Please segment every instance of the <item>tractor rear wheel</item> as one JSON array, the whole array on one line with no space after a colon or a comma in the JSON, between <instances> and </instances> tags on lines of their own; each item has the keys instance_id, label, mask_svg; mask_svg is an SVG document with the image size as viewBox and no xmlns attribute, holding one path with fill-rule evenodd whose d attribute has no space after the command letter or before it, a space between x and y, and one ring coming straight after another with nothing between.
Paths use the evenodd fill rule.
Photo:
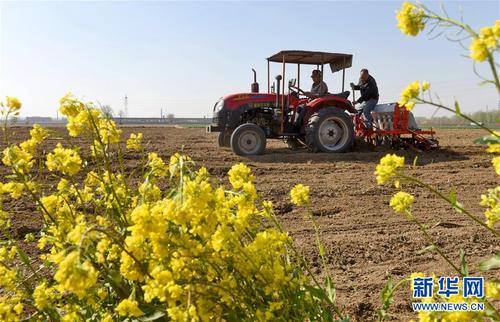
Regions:
<instances>
[{"instance_id":1,"label":"tractor rear wheel","mask_svg":"<svg viewBox=\"0 0 500 322\"><path fill-rule=\"evenodd\" d=\"M237 127L232 134L230 142L231 143L231 147L234 153L241 156L258 155L263 153L265 149L266 145L266 137L264 132L261 127L255 124L251 123L246 123Z\"/></svg>"},{"instance_id":2,"label":"tractor rear wheel","mask_svg":"<svg viewBox=\"0 0 500 322\"><path fill-rule=\"evenodd\" d=\"M230 145L231 133L230 133L226 131L220 131L218 135L218 146L221 147L230 147Z\"/></svg>"},{"instance_id":3,"label":"tractor rear wheel","mask_svg":"<svg viewBox=\"0 0 500 322\"><path fill-rule=\"evenodd\" d=\"M347 113L340 109L335 107L328 107L320 110L311 116L306 127L306 142L309 152L320 152L339 153L344 152L351 148L353 144L355 135L354 132L354 126L351 117Z\"/></svg>"}]
</instances>

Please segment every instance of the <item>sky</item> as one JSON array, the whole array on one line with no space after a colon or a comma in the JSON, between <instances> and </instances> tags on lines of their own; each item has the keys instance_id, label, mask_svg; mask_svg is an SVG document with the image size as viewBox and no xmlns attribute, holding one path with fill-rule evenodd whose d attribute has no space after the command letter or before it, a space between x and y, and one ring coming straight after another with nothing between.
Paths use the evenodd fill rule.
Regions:
<instances>
[{"instance_id":1,"label":"sky","mask_svg":"<svg viewBox=\"0 0 500 322\"><path fill-rule=\"evenodd\" d=\"M499 96L492 86L479 86L480 80L473 72L473 65L465 49L443 37L431 40L425 33L415 37L403 36L397 28L395 13L402 1L252 2L227 1L223 2L112 1L16 2L1 1L0 6L0 97L17 96L23 103L21 116L57 116L58 99L69 91L82 100L111 106L115 114L124 109L124 96L128 96L128 114L132 117L158 117L172 112L176 117L211 117L211 110L218 97L233 93L248 92L253 79L251 68L256 68L261 91L267 90L267 57L282 50L298 49L354 54L353 67L346 70L346 83L357 82L360 68L368 68L377 81L380 93L380 103L397 101L400 91L414 80L429 81L444 103L451 104L458 99L464 112L499 108ZM475 29L492 24L500 17L500 1L445 1L444 5L451 16L460 17L459 7L463 9L464 20ZM341 73L332 74L326 67L324 78L332 92L341 91ZM312 67L302 67L301 88L310 89L310 74ZM420 105L413 112L418 116L431 116L434 110ZM270 72L273 77L281 72L281 65L275 63ZM432 9L439 10L439 2L423 2ZM484 63L476 67L486 76L490 76ZM296 76L296 68L288 68L287 78Z\"/></svg>"}]
</instances>

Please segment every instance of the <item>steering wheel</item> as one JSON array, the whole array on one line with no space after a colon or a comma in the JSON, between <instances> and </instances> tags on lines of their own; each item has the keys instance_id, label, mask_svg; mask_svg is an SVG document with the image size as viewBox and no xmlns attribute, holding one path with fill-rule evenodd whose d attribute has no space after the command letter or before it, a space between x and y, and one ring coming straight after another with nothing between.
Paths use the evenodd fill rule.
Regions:
<instances>
[{"instance_id":1,"label":"steering wheel","mask_svg":"<svg viewBox=\"0 0 500 322\"><path fill-rule=\"evenodd\" d=\"M298 87L294 86L289 86L290 91L291 91L297 94L300 94L305 96L305 92Z\"/></svg>"}]
</instances>

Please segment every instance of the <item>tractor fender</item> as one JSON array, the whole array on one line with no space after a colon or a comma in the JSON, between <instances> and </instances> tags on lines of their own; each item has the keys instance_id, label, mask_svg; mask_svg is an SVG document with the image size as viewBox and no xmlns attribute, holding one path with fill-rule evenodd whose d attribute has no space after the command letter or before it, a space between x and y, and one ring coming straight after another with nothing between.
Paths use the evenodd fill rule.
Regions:
<instances>
[{"instance_id":1,"label":"tractor fender","mask_svg":"<svg viewBox=\"0 0 500 322\"><path fill-rule=\"evenodd\" d=\"M348 112L352 113L356 113L356 109L352 105L349 100L345 99L344 97L333 95L329 95L322 97L318 98L311 101L307 104L309 108L308 109L316 113L321 108L334 106L340 109L346 110Z\"/></svg>"},{"instance_id":2,"label":"tractor fender","mask_svg":"<svg viewBox=\"0 0 500 322\"><path fill-rule=\"evenodd\" d=\"M351 113L356 113L356 110L348 100L337 96L331 95L319 98L310 101L306 106L307 110L304 116L304 121L301 127L301 133L305 133L306 126L308 121L311 116L319 111L319 110L330 107L334 107L345 111L346 114Z\"/></svg>"}]
</instances>

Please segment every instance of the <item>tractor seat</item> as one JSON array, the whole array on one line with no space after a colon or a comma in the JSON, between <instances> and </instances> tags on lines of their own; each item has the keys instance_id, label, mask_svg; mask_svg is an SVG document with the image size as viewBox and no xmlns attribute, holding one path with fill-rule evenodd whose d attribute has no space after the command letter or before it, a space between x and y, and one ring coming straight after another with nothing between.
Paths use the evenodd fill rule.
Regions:
<instances>
[{"instance_id":1,"label":"tractor seat","mask_svg":"<svg viewBox=\"0 0 500 322\"><path fill-rule=\"evenodd\" d=\"M350 91L344 91L344 92L332 94L331 95L343 97L345 99L347 99L349 97L350 93Z\"/></svg>"}]
</instances>

